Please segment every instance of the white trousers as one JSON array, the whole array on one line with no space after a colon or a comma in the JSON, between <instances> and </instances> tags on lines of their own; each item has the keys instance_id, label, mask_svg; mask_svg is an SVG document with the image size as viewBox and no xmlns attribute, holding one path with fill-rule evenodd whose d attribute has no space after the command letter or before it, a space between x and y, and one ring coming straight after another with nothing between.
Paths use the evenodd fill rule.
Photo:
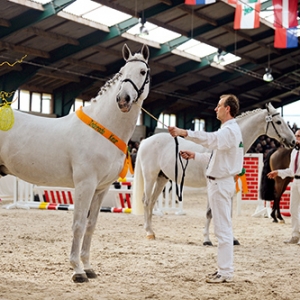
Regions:
<instances>
[{"instance_id":1,"label":"white trousers","mask_svg":"<svg viewBox=\"0 0 300 300\"><path fill-rule=\"evenodd\" d=\"M300 194L300 179L294 179L291 185L290 202L291 223L292 227L292 236L299 237L300 237L299 230L299 214Z\"/></svg>"},{"instance_id":2,"label":"white trousers","mask_svg":"<svg viewBox=\"0 0 300 300\"><path fill-rule=\"evenodd\" d=\"M212 212L214 228L214 232L218 240L218 250L217 257L218 273L223 276L233 276L234 267L233 266L233 260L234 256L233 251L233 238L232 221L231 214L232 198L235 192L235 183L233 177L226 177L228 178L218 179L214 180L208 179L208 184L207 189L209 202Z\"/></svg>"}]
</instances>

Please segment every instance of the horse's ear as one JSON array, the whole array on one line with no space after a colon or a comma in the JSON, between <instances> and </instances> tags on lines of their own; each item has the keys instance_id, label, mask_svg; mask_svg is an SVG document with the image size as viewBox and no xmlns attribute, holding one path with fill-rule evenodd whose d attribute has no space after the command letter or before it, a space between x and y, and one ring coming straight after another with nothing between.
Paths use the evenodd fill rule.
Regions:
<instances>
[{"instance_id":1,"label":"horse's ear","mask_svg":"<svg viewBox=\"0 0 300 300\"><path fill-rule=\"evenodd\" d=\"M144 44L141 50L141 52L145 60L148 61L150 53L149 50L148 46Z\"/></svg>"},{"instance_id":2,"label":"horse's ear","mask_svg":"<svg viewBox=\"0 0 300 300\"><path fill-rule=\"evenodd\" d=\"M126 45L128 44L124 44L123 49L122 47L122 52L124 60L127 61L132 54L128 46Z\"/></svg>"},{"instance_id":3,"label":"horse's ear","mask_svg":"<svg viewBox=\"0 0 300 300\"><path fill-rule=\"evenodd\" d=\"M272 102L269 102L265 104L266 109L267 108L272 108L270 109L274 108L271 103Z\"/></svg>"}]
</instances>

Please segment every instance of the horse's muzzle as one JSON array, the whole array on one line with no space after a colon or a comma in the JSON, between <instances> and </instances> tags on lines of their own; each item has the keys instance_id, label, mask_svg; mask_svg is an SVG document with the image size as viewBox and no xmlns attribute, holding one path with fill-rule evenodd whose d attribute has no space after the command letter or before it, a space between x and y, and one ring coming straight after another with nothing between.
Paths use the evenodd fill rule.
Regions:
<instances>
[{"instance_id":1,"label":"horse's muzzle","mask_svg":"<svg viewBox=\"0 0 300 300\"><path fill-rule=\"evenodd\" d=\"M282 143L285 147L286 148L294 148L296 144L296 140L295 139L290 142L285 139L282 139Z\"/></svg>"},{"instance_id":2,"label":"horse's muzzle","mask_svg":"<svg viewBox=\"0 0 300 300\"><path fill-rule=\"evenodd\" d=\"M123 112L129 112L131 110L132 102L130 101L130 97L128 96L124 98L125 97L120 98L122 97L117 96L117 101L119 109Z\"/></svg>"}]
</instances>

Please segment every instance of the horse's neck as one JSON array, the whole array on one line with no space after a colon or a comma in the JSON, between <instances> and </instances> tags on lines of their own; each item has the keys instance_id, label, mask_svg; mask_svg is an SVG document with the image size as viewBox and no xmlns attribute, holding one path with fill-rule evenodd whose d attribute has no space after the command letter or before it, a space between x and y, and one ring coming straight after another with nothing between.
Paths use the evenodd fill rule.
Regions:
<instances>
[{"instance_id":1,"label":"horse's neck","mask_svg":"<svg viewBox=\"0 0 300 300\"><path fill-rule=\"evenodd\" d=\"M245 153L249 150L252 145L257 139L261 135L265 134L266 126L265 115L266 117L266 110L264 109L256 113L250 114L245 116L241 118L237 118L236 120L240 127L242 133L243 139L244 149Z\"/></svg>"},{"instance_id":2,"label":"horse's neck","mask_svg":"<svg viewBox=\"0 0 300 300\"><path fill-rule=\"evenodd\" d=\"M136 124L140 111L140 107L134 103L129 113L125 113L121 112L119 108L116 100L116 96L119 89L119 84L114 84L97 96L95 101L93 99L91 105L85 108L85 112L93 119L98 122L110 131L115 135L122 139L126 144L132 136L136 125Z\"/></svg>"}]
</instances>

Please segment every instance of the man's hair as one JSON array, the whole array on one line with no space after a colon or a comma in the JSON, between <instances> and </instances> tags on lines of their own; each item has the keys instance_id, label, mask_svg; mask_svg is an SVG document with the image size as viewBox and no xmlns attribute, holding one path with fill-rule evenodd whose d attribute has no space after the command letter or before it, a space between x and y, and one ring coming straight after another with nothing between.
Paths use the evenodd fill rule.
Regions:
<instances>
[{"instance_id":1,"label":"man's hair","mask_svg":"<svg viewBox=\"0 0 300 300\"><path fill-rule=\"evenodd\" d=\"M226 98L224 103L224 107L230 106L230 115L235 118L239 111L239 101L237 97L235 95L231 94L225 94L220 97L222 100L222 98Z\"/></svg>"}]
</instances>

